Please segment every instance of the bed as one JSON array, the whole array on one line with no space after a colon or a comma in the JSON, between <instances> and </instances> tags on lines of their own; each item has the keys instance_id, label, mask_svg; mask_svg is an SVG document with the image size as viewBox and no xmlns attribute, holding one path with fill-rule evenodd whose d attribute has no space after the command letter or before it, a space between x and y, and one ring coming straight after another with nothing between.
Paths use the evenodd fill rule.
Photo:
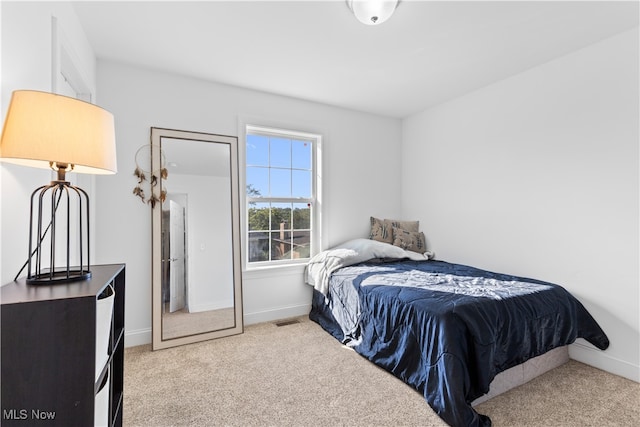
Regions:
<instances>
[{"instance_id":1,"label":"bed","mask_svg":"<svg viewBox=\"0 0 640 427\"><path fill-rule=\"evenodd\" d=\"M416 253L387 243L369 239L356 239L314 256L306 266L305 281L314 287L310 318L341 342L419 391L434 411L450 426L490 426L491 420L474 409L472 403L486 396L495 377L502 372L509 371L531 359L555 352L582 337L602 351L609 346L608 338L597 323L577 299L560 286L542 281L491 272L468 266L430 259L429 254Z\"/></svg>"}]
</instances>

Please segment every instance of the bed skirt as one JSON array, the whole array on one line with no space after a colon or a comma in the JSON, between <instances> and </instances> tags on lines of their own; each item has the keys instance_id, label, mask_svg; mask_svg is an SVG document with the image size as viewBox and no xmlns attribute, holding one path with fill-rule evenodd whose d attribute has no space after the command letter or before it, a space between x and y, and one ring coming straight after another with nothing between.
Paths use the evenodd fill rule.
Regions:
<instances>
[{"instance_id":1,"label":"bed skirt","mask_svg":"<svg viewBox=\"0 0 640 427\"><path fill-rule=\"evenodd\" d=\"M569 361L568 346L562 346L549 351L544 354L528 360L521 364L513 367L496 375L490 385L490 391L472 402L473 407L492 398L528 382L537 377L568 362Z\"/></svg>"}]
</instances>

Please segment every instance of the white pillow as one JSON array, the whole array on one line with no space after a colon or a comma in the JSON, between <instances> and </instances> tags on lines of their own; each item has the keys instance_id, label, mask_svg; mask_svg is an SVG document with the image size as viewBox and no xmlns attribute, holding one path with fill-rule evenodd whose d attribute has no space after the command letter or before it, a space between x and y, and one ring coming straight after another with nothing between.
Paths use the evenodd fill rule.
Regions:
<instances>
[{"instance_id":1,"label":"white pillow","mask_svg":"<svg viewBox=\"0 0 640 427\"><path fill-rule=\"evenodd\" d=\"M334 249L347 249L352 250L358 254L357 258L361 260L366 260L378 258L408 258L414 260L423 260L428 259L423 255L415 252L407 251L397 246L387 243L364 238L351 240L335 247Z\"/></svg>"}]
</instances>

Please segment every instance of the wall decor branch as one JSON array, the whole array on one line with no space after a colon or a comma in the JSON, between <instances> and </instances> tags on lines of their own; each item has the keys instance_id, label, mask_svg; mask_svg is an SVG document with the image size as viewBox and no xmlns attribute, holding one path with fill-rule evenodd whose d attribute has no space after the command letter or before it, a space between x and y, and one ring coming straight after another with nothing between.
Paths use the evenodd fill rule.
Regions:
<instances>
[{"instance_id":1,"label":"wall decor branch","mask_svg":"<svg viewBox=\"0 0 640 427\"><path fill-rule=\"evenodd\" d=\"M166 168L166 162L164 154L160 148L154 147L150 144L142 145L136 152L135 157L136 167L133 174L137 179L137 184L133 190L133 194L141 199L142 203L147 203L154 209L157 202L165 202L166 196L166 188L160 191L158 197L152 188L158 185L159 180L168 178L168 171ZM159 168L154 170L152 166L151 158L153 149L160 149L160 153L161 163ZM149 196L146 195L143 186L145 182L149 184L148 192Z\"/></svg>"}]
</instances>

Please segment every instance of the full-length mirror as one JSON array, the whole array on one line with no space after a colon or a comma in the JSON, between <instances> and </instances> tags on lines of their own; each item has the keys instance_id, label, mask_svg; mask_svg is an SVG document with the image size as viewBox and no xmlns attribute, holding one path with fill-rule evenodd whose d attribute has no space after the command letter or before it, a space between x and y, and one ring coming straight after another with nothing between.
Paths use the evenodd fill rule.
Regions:
<instances>
[{"instance_id":1,"label":"full-length mirror","mask_svg":"<svg viewBox=\"0 0 640 427\"><path fill-rule=\"evenodd\" d=\"M237 142L235 137L157 128L151 128L152 175L150 179L155 202L152 210L153 222L152 246L153 250L153 302L153 350L160 349L239 333L243 332L241 284Z\"/></svg>"}]
</instances>

